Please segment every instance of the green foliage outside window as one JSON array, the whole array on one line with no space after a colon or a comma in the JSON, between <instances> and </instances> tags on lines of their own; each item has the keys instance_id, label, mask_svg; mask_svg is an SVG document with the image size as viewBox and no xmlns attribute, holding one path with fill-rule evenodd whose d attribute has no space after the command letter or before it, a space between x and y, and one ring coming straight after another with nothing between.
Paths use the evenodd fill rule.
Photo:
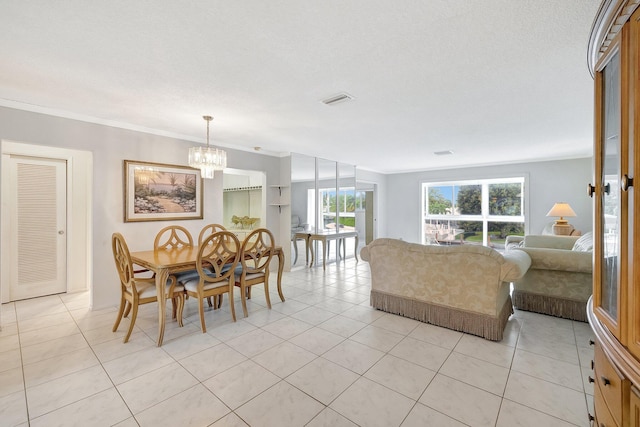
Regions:
<instances>
[{"instance_id":1,"label":"green foliage outside window","mask_svg":"<svg viewBox=\"0 0 640 427\"><path fill-rule=\"evenodd\" d=\"M482 208L481 198L482 186L480 185L462 185L458 193L457 202L460 214L465 215L477 215L481 214Z\"/></svg>"},{"instance_id":2,"label":"green foliage outside window","mask_svg":"<svg viewBox=\"0 0 640 427\"><path fill-rule=\"evenodd\" d=\"M429 214L446 214L448 209L452 208L452 202L439 192L437 188L432 187L428 189L429 205Z\"/></svg>"}]
</instances>

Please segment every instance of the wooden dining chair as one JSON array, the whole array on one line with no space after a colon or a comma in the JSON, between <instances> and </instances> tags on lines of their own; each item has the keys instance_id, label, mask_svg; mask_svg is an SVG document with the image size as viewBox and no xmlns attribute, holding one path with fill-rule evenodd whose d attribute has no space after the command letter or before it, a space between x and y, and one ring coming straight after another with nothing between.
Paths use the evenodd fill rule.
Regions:
<instances>
[{"instance_id":1,"label":"wooden dining chair","mask_svg":"<svg viewBox=\"0 0 640 427\"><path fill-rule=\"evenodd\" d=\"M184 227L175 225L171 225L160 230L157 234L154 241L154 250L168 250L193 246L193 239L189 231ZM174 275L178 283L182 284L196 277L198 272L194 269L175 273Z\"/></svg>"},{"instance_id":2,"label":"wooden dining chair","mask_svg":"<svg viewBox=\"0 0 640 427\"><path fill-rule=\"evenodd\" d=\"M242 270L236 272L235 279L235 285L240 287L242 304L245 317L249 316L246 303L247 296L250 298L251 286L262 283L264 284L265 296L268 308L271 309L268 284L270 263L275 252L275 240L272 233L267 228L258 228L250 233L243 242L240 257L240 261Z\"/></svg>"},{"instance_id":3,"label":"wooden dining chair","mask_svg":"<svg viewBox=\"0 0 640 427\"><path fill-rule=\"evenodd\" d=\"M200 232L198 238L198 245L202 245L202 243L206 238L215 233L221 231L226 231L226 229L222 224L213 223L205 226ZM219 296L211 297L207 298L208 305L211 307L220 308L222 304L223 300L223 295L217 295Z\"/></svg>"},{"instance_id":4,"label":"wooden dining chair","mask_svg":"<svg viewBox=\"0 0 640 427\"><path fill-rule=\"evenodd\" d=\"M112 238L112 250L121 285L121 300L117 318L112 330L116 332L122 319L131 313L131 319L129 328L123 342L128 342L136 321L139 305L156 302L157 298L156 286L154 277L136 277L133 264L128 247L124 238L120 233L113 233ZM176 278L171 275L167 281L165 293L167 299L171 299L173 303L173 317L177 319L179 325L183 327L182 316L184 305L184 287L176 282Z\"/></svg>"},{"instance_id":5,"label":"wooden dining chair","mask_svg":"<svg viewBox=\"0 0 640 427\"><path fill-rule=\"evenodd\" d=\"M198 245L201 245L204 240L211 235L217 232L222 231L226 231L226 229L223 225L214 223L207 225L203 227L199 234L198 241Z\"/></svg>"},{"instance_id":6,"label":"wooden dining chair","mask_svg":"<svg viewBox=\"0 0 640 427\"><path fill-rule=\"evenodd\" d=\"M188 246L193 246L193 239L189 231L182 226L172 225L173 226L168 226L160 230L156 236L154 242L154 249L170 249Z\"/></svg>"},{"instance_id":7,"label":"wooden dining chair","mask_svg":"<svg viewBox=\"0 0 640 427\"><path fill-rule=\"evenodd\" d=\"M198 299L202 332L206 333L203 302L205 298L221 296L225 293L229 293L230 308L233 321L236 321L233 293L235 281L234 277L235 269L238 264L241 246L234 233L227 231L220 231L207 237L199 247L196 263L198 277L183 283L187 295Z\"/></svg>"}]
</instances>

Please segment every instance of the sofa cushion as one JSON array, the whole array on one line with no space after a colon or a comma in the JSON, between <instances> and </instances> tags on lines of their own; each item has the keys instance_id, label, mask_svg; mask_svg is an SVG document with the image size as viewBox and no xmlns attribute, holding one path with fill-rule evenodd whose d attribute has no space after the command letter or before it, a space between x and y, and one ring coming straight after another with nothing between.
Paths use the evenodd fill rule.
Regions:
<instances>
[{"instance_id":1,"label":"sofa cushion","mask_svg":"<svg viewBox=\"0 0 640 427\"><path fill-rule=\"evenodd\" d=\"M593 236L592 232L587 232L576 241L572 249L573 251L586 252L593 252Z\"/></svg>"},{"instance_id":2,"label":"sofa cushion","mask_svg":"<svg viewBox=\"0 0 640 427\"><path fill-rule=\"evenodd\" d=\"M572 249L578 237L570 236L542 235L526 235L524 239L524 248L542 248L570 250Z\"/></svg>"}]
</instances>

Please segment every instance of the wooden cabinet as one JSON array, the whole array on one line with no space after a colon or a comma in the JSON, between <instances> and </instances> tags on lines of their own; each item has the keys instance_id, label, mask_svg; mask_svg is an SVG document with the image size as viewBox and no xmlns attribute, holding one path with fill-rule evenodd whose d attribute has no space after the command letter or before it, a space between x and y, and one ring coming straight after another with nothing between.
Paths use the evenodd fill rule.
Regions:
<instances>
[{"instance_id":1,"label":"wooden cabinet","mask_svg":"<svg viewBox=\"0 0 640 427\"><path fill-rule=\"evenodd\" d=\"M594 405L597 416L594 426L601 427L613 427L621 425L615 421L614 417L611 413L606 405L606 403L601 394L601 391L597 386L594 390Z\"/></svg>"},{"instance_id":2,"label":"wooden cabinet","mask_svg":"<svg viewBox=\"0 0 640 427\"><path fill-rule=\"evenodd\" d=\"M629 48L628 52L630 73L628 93L630 109L629 114L630 119L629 134L629 162L627 175L622 176L622 187L630 187L627 192L628 198L628 223L635 225L629 231L628 275L629 279L628 293L629 303L629 314L627 348L640 361L640 224L636 225L636 220L640 221L640 217L635 213L640 212L640 197L634 197L635 187L633 181L635 174L635 165L640 165L640 32L640 8L632 16L628 24L629 32ZM640 179L635 181L640 185Z\"/></svg>"},{"instance_id":3,"label":"wooden cabinet","mask_svg":"<svg viewBox=\"0 0 640 427\"><path fill-rule=\"evenodd\" d=\"M614 425L624 425L623 421L624 417L623 404L626 395L629 389L629 380L619 371L617 367L607 356L604 351L600 342L596 343L594 358L594 378L595 382L594 387L595 395L597 394L602 400L601 404L604 403L612 420L616 420ZM606 414L598 413L598 417L601 422Z\"/></svg>"},{"instance_id":4,"label":"wooden cabinet","mask_svg":"<svg viewBox=\"0 0 640 427\"><path fill-rule=\"evenodd\" d=\"M640 391L635 387L631 387L630 400L629 421L630 419L629 426L632 427L640 427Z\"/></svg>"},{"instance_id":5,"label":"wooden cabinet","mask_svg":"<svg viewBox=\"0 0 640 427\"><path fill-rule=\"evenodd\" d=\"M594 405L596 426L640 426L640 283L640 224L636 224L640 207L640 199L634 197L634 166L640 163L640 151L637 147L640 136L640 17L639 0L604 0L596 17L589 44L589 62L594 75L595 111L594 157L594 182L589 187L594 203L594 245L593 296L588 308L588 316L596 337L594 356Z\"/></svg>"}]
</instances>

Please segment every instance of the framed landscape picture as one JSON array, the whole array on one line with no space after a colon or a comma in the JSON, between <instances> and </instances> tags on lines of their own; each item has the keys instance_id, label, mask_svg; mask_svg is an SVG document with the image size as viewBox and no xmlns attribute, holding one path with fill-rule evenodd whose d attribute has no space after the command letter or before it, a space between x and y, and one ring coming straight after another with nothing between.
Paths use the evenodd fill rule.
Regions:
<instances>
[{"instance_id":1,"label":"framed landscape picture","mask_svg":"<svg viewBox=\"0 0 640 427\"><path fill-rule=\"evenodd\" d=\"M199 219L203 219L203 183L200 170L184 166L124 160L124 172L125 222Z\"/></svg>"}]
</instances>

